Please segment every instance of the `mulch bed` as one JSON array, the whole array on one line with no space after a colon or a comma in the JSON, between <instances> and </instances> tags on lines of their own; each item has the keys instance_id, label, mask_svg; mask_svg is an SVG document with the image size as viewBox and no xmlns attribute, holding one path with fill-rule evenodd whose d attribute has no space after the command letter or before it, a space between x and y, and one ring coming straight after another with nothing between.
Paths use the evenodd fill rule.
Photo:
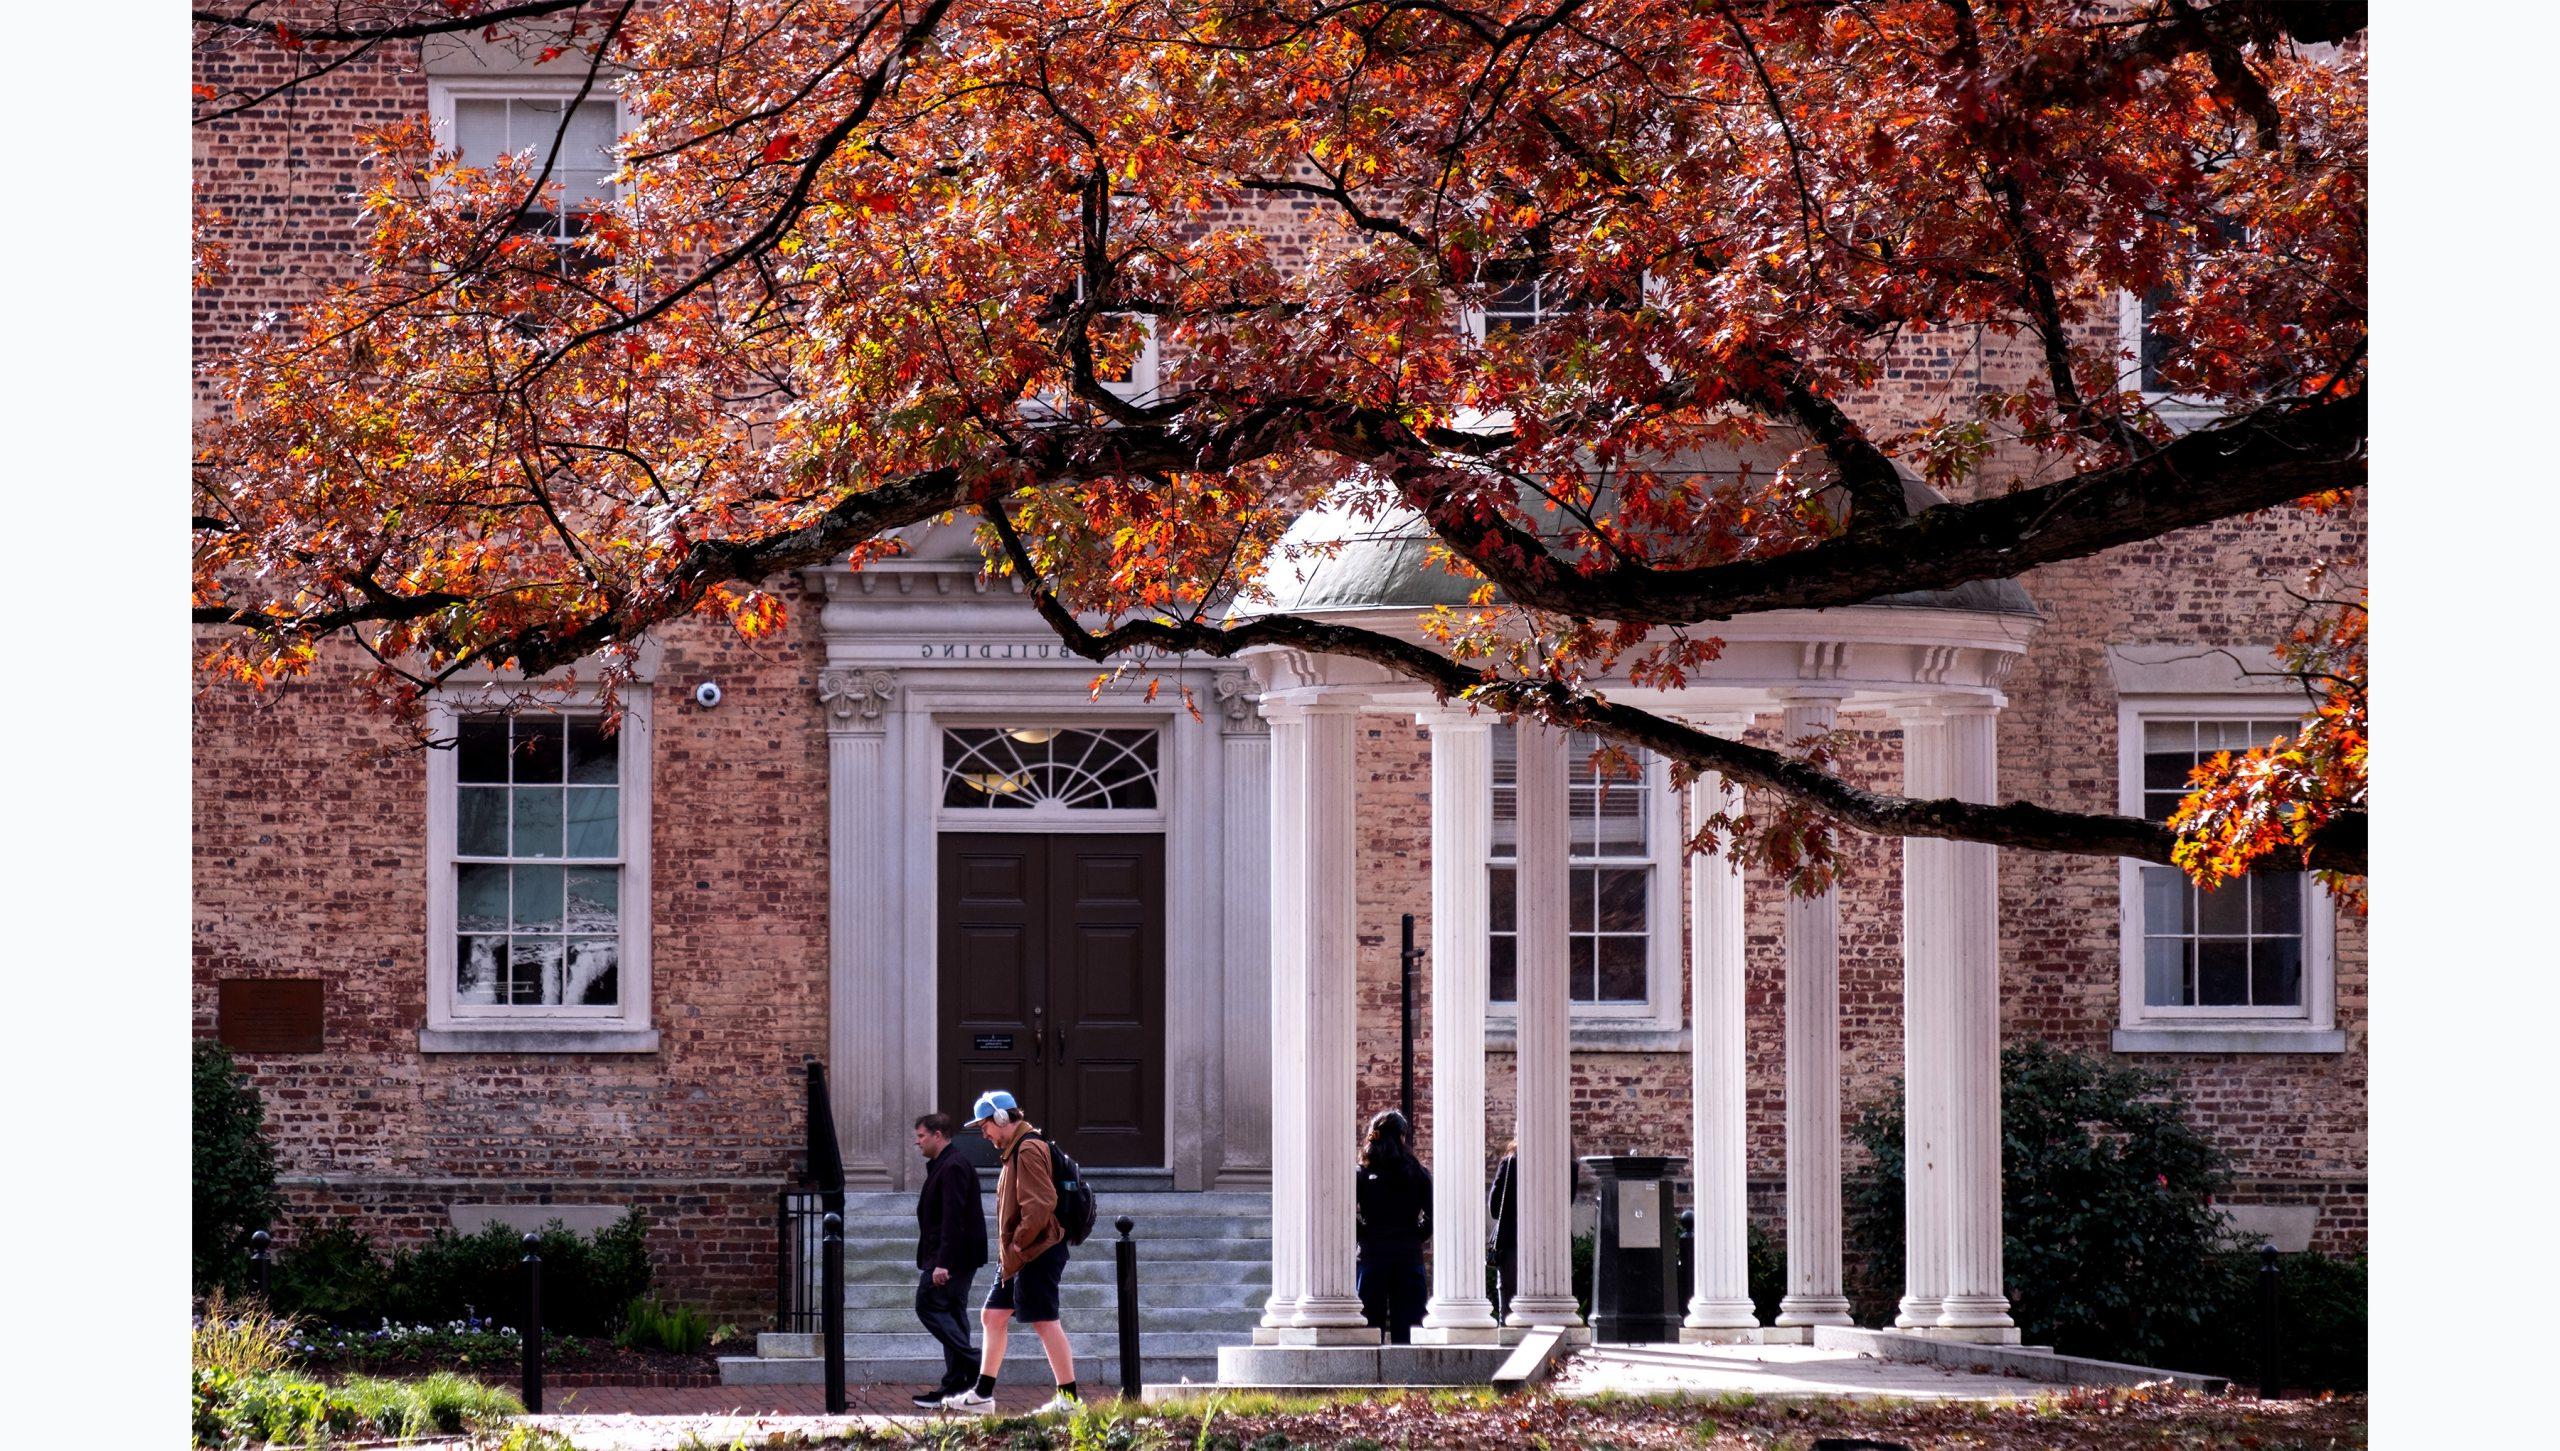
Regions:
<instances>
[{"instance_id":1,"label":"mulch bed","mask_svg":"<svg viewBox=\"0 0 2560 1451\"><path fill-rule=\"evenodd\" d=\"M2362 1397L2276 1402L2149 1388L2068 1392L2017 1404L1639 1399L1582 1401L1537 1394L1484 1405L1433 1405L1423 1399L1342 1403L1316 1412L1217 1415L1204 1436L1196 1413L1151 1412L1149 1418L1175 1448L1202 1444L1245 1451L1431 1448L1450 1451L1846 1451L2110 1451L2132 1446L2221 1451L2351 1451L2366 1446L2366 1408ZM936 1444L943 1451L1016 1451L1027 1446L1067 1447L1067 1427L1000 1418L951 1424ZM880 1442L829 1440L817 1447L872 1445Z\"/></svg>"}]
</instances>

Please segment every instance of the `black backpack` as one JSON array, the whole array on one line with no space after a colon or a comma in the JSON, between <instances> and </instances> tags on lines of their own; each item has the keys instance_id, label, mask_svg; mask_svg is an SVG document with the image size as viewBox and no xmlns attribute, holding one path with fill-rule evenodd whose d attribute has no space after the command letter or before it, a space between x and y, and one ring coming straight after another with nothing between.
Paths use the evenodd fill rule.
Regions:
<instances>
[{"instance_id":1,"label":"black backpack","mask_svg":"<svg viewBox=\"0 0 2560 1451\"><path fill-rule=\"evenodd\" d=\"M1094 1193L1077 1163L1052 1141L1039 1136L1048 1150L1053 1185L1057 1198L1054 1213L1065 1235L1065 1243L1072 1246L1084 1243L1097 1222L1098 1210Z\"/></svg>"}]
</instances>

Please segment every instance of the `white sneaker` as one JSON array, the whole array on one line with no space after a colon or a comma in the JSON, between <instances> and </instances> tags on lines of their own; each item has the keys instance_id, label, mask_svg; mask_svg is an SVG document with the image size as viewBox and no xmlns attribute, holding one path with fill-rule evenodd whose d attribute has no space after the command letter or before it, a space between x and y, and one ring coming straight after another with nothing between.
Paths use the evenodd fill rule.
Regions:
<instances>
[{"instance_id":1,"label":"white sneaker","mask_svg":"<svg viewBox=\"0 0 2560 1451\"><path fill-rule=\"evenodd\" d=\"M997 1401L990 1395L981 1395L973 1387L942 1399L941 1406L947 1412L971 1415L984 1415L993 1412Z\"/></svg>"},{"instance_id":2,"label":"white sneaker","mask_svg":"<svg viewBox=\"0 0 2560 1451\"><path fill-rule=\"evenodd\" d=\"M1056 1414L1072 1415L1083 1409L1083 1403L1077 1398L1061 1391L1030 1413L1035 1417Z\"/></svg>"}]
</instances>

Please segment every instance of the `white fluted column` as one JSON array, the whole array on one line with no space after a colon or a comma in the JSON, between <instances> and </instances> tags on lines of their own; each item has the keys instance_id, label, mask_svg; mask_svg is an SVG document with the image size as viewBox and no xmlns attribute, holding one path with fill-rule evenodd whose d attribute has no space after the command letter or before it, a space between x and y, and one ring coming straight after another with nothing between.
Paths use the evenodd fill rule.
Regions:
<instances>
[{"instance_id":1,"label":"white fluted column","mask_svg":"<svg viewBox=\"0 0 2560 1451\"><path fill-rule=\"evenodd\" d=\"M1298 1137L1303 1145L1295 1197L1305 1258L1294 1311L1278 1338L1283 1345L1377 1344L1380 1334L1366 1323L1356 1288L1353 1177L1357 1156L1355 1060L1357 919L1356 882L1356 704L1321 701L1304 706L1301 947L1305 1049L1302 1059L1275 1061L1294 1064L1289 1090L1299 1097Z\"/></svg>"},{"instance_id":2,"label":"white fluted column","mask_svg":"<svg viewBox=\"0 0 2560 1451\"><path fill-rule=\"evenodd\" d=\"M1996 850L1985 843L1941 842L1946 860L1944 1046L1946 1056L1943 1163L1947 1244L1946 1277L1938 1333L1955 1339L2014 1342L2018 1337L2003 1288L2002 1141L2000 1120L1998 898ZM1996 712L1990 701L1969 698L1949 704L1943 713L1945 793L1959 800L1996 801Z\"/></svg>"},{"instance_id":3,"label":"white fluted column","mask_svg":"<svg viewBox=\"0 0 2560 1451\"><path fill-rule=\"evenodd\" d=\"M1523 717L1516 726L1518 850L1516 860L1516 1203L1521 1222L1518 1244L1519 1289L1511 1299L1507 1323L1514 1326L1580 1326L1582 1322L1571 1284L1570 1243L1571 1200L1556 1192L1570 1183L1569 898L1569 803L1565 733Z\"/></svg>"},{"instance_id":4,"label":"white fluted column","mask_svg":"<svg viewBox=\"0 0 2560 1451\"><path fill-rule=\"evenodd\" d=\"M1908 1329L1935 1329L1946 1288L1944 1151L1946 942L1945 907L1952 890L1952 859L1943 840L1908 836L1901 841L1904 866L1903 896L1905 1157L1905 1281L1894 1325ZM1897 712L1903 737L1905 794L1930 800L1946 794L1946 727L1943 715L1927 709Z\"/></svg>"},{"instance_id":5,"label":"white fluted column","mask_svg":"<svg viewBox=\"0 0 2560 1451\"><path fill-rule=\"evenodd\" d=\"M1486 1292L1487 1200L1485 1178L1485 1023L1489 994L1489 854L1491 834L1490 716L1462 709L1424 713L1432 744L1431 818L1432 910L1430 938L1432 1059L1428 1087L1432 1128L1434 1259L1432 1293L1414 1340L1437 1345L1498 1341L1499 1330Z\"/></svg>"},{"instance_id":6,"label":"white fluted column","mask_svg":"<svg viewBox=\"0 0 2560 1451\"><path fill-rule=\"evenodd\" d=\"M1689 857L1693 1091L1694 1283L1679 1337L1686 1342L1733 1342L1753 1339L1759 1326L1748 1291L1748 1266L1744 881L1728 858L1700 853ZM1703 773L1689 787L1692 822L1741 807L1740 790L1715 773ZM1748 722L1700 721L1717 735L1739 736Z\"/></svg>"},{"instance_id":7,"label":"white fluted column","mask_svg":"<svg viewBox=\"0 0 2560 1451\"><path fill-rule=\"evenodd\" d=\"M1301 1208L1307 1175L1302 1130L1301 1076L1295 1069L1306 1061L1307 962L1305 925L1308 916L1304 803L1307 762L1306 715L1294 706L1265 702L1264 713L1270 725L1269 784L1269 963L1271 1052L1272 1216L1272 1289L1254 1339L1259 1343L1276 1343L1281 1330L1290 1324L1303 1289L1304 1235Z\"/></svg>"},{"instance_id":8,"label":"white fluted column","mask_svg":"<svg viewBox=\"0 0 2560 1451\"><path fill-rule=\"evenodd\" d=\"M1838 892L1829 889L1814 898L1787 892L1784 904L1785 1000L1785 1117L1787 1216L1787 1288L1774 1324L1787 1328L1853 1324L1843 1282L1838 961L1840 924ZM1837 699L1823 696L1798 696L1786 700L1783 730L1789 742L1833 731L1837 722Z\"/></svg>"}]
</instances>

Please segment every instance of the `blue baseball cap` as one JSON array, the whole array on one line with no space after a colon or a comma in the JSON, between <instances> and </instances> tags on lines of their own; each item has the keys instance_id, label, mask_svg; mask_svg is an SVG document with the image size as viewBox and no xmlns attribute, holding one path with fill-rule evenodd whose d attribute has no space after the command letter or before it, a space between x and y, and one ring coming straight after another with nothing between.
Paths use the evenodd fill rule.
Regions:
<instances>
[{"instance_id":1,"label":"blue baseball cap","mask_svg":"<svg viewBox=\"0 0 2560 1451\"><path fill-rule=\"evenodd\" d=\"M993 1117L1000 1109L1015 1119L1020 1117L1020 1110L1015 1098L1009 1091L993 1090L979 1096L973 1105L972 1116L963 1128L973 1128Z\"/></svg>"}]
</instances>

